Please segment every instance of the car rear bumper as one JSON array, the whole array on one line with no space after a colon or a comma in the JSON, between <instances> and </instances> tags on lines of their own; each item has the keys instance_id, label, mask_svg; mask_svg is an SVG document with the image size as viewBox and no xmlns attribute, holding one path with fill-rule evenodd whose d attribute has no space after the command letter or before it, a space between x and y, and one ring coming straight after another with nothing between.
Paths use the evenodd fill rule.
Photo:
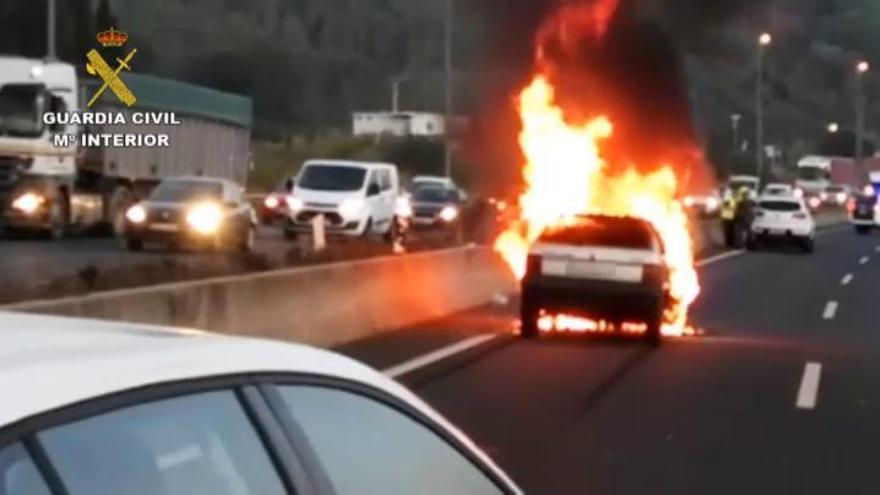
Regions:
<instances>
[{"instance_id":1,"label":"car rear bumper","mask_svg":"<svg viewBox=\"0 0 880 495\"><path fill-rule=\"evenodd\" d=\"M763 223L754 223L751 227L752 234L761 237L796 238L812 237L814 234L814 228L810 225L795 225L785 224Z\"/></svg>"},{"instance_id":2,"label":"car rear bumper","mask_svg":"<svg viewBox=\"0 0 880 495\"><path fill-rule=\"evenodd\" d=\"M625 321L634 320L653 321L661 315L665 305L665 297L662 287L653 284L587 280L542 276L525 278L522 283L522 301L524 306L553 312L569 312L595 319L604 319L614 321Z\"/></svg>"}]
</instances>

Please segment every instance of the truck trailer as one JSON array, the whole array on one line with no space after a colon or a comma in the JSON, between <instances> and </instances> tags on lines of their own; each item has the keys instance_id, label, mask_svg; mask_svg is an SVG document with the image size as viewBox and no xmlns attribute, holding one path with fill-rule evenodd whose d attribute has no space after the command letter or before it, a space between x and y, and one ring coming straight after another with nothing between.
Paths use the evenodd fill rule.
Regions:
<instances>
[{"instance_id":1,"label":"truck trailer","mask_svg":"<svg viewBox=\"0 0 880 495\"><path fill-rule=\"evenodd\" d=\"M86 108L86 103L103 83L99 78L80 80L72 64L14 57L0 57L0 226L5 231L20 229L40 231L52 239L60 239L66 232L99 230L119 232L125 210L139 199L145 197L163 177L188 175L226 178L244 185L251 161L250 144L252 104L249 98L189 84L135 73L125 73L121 79L138 100L131 108L120 102L111 90L105 90L92 107ZM101 120L85 118L86 113L112 115L113 119L99 124L82 122Z\"/></svg>"}]
</instances>

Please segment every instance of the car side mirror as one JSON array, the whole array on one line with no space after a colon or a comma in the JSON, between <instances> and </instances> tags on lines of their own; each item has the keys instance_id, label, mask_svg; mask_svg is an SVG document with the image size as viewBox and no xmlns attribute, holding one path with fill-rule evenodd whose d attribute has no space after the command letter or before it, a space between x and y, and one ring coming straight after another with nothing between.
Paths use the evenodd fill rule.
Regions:
<instances>
[{"instance_id":1,"label":"car side mirror","mask_svg":"<svg viewBox=\"0 0 880 495\"><path fill-rule=\"evenodd\" d=\"M371 197L379 195L380 191L380 187L379 184L373 183L372 183L368 186L367 193L367 197Z\"/></svg>"}]
</instances>

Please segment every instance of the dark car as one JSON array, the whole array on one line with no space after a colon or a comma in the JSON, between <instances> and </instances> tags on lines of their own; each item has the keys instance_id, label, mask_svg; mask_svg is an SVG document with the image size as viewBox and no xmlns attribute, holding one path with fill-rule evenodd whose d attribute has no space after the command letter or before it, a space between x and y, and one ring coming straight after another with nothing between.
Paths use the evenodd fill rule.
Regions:
<instances>
[{"instance_id":1,"label":"dark car","mask_svg":"<svg viewBox=\"0 0 880 495\"><path fill-rule=\"evenodd\" d=\"M228 180L202 177L167 178L157 186L146 200L127 209L123 235L129 250L142 250L146 244L156 243L176 247L187 247L217 249L233 249L248 253L253 247L255 239L255 215L240 186Z\"/></svg>"},{"instance_id":2,"label":"dark car","mask_svg":"<svg viewBox=\"0 0 880 495\"><path fill-rule=\"evenodd\" d=\"M878 203L877 196L873 194L860 194L852 200L852 205L850 208L851 222L858 234L867 234L880 226L880 212L878 212Z\"/></svg>"},{"instance_id":3,"label":"dark car","mask_svg":"<svg viewBox=\"0 0 880 495\"><path fill-rule=\"evenodd\" d=\"M287 206L287 198L293 190L294 182L294 178L287 178L263 199L260 205L259 216L262 223L267 225L279 222L284 219Z\"/></svg>"},{"instance_id":4,"label":"dark car","mask_svg":"<svg viewBox=\"0 0 880 495\"><path fill-rule=\"evenodd\" d=\"M460 218L462 203L461 195L457 189L431 186L423 186L414 189L410 194L410 199L412 210L412 224L415 229L447 229L458 225Z\"/></svg>"},{"instance_id":5,"label":"dark car","mask_svg":"<svg viewBox=\"0 0 880 495\"><path fill-rule=\"evenodd\" d=\"M663 313L669 301L667 286L668 271L665 265L662 241L650 223L639 219L622 217L589 216L580 218L571 225L547 230L530 249L527 265L527 272L522 281L521 333L524 338L535 338L542 332L550 332L555 329L542 328L539 322L541 318L560 314L584 319L590 323L584 330L589 330L591 325L601 325L601 330L622 333L641 333L653 345L660 345ZM633 327L639 331L628 332Z\"/></svg>"}]
</instances>

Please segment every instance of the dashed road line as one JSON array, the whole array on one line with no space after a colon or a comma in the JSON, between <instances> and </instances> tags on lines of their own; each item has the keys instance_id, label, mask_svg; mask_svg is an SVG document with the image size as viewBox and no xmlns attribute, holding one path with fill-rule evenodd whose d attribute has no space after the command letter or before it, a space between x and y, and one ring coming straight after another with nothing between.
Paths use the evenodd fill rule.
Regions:
<instances>
[{"instance_id":1,"label":"dashed road line","mask_svg":"<svg viewBox=\"0 0 880 495\"><path fill-rule=\"evenodd\" d=\"M839 305L837 301L829 301L827 304L823 313L823 319L828 320L832 320L835 316Z\"/></svg>"},{"instance_id":2,"label":"dashed road line","mask_svg":"<svg viewBox=\"0 0 880 495\"><path fill-rule=\"evenodd\" d=\"M383 370L384 374L392 378L397 378L411 372L438 362L500 337L502 334L487 334L472 337L428 353L387 369Z\"/></svg>"},{"instance_id":3,"label":"dashed road line","mask_svg":"<svg viewBox=\"0 0 880 495\"><path fill-rule=\"evenodd\" d=\"M736 250L727 252L708 258L698 261L696 264L697 267L702 267L714 264L718 262L740 256L747 252L744 250Z\"/></svg>"},{"instance_id":4,"label":"dashed road line","mask_svg":"<svg viewBox=\"0 0 880 495\"><path fill-rule=\"evenodd\" d=\"M863 256L859 261L860 265L867 265L870 260L871 259L867 256Z\"/></svg>"},{"instance_id":5,"label":"dashed road line","mask_svg":"<svg viewBox=\"0 0 880 495\"><path fill-rule=\"evenodd\" d=\"M850 274L845 275L841 281L841 285L845 286L849 285L852 281L854 277L854 275L850 273Z\"/></svg>"},{"instance_id":6,"label":"dashed road line","mask_svg":"<svg viewBox=\"0 0 880 495\"><path fill-rule=\"evenodd\" d=\"M805 365L798 392L795 406L798 409L810 410L815 409L817 401L822 368L821 363L813 362L809 362Z\"/></svg>"}]
</instances>

